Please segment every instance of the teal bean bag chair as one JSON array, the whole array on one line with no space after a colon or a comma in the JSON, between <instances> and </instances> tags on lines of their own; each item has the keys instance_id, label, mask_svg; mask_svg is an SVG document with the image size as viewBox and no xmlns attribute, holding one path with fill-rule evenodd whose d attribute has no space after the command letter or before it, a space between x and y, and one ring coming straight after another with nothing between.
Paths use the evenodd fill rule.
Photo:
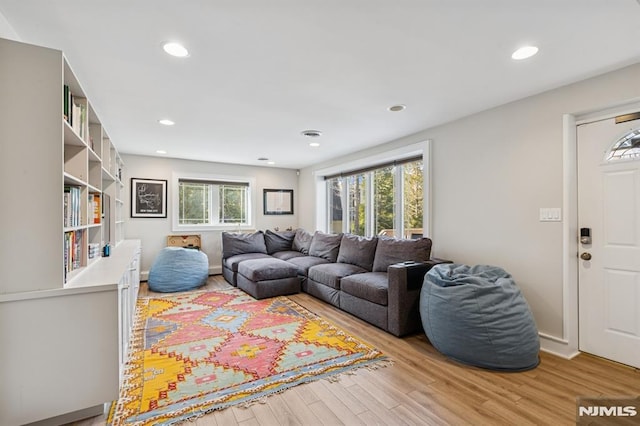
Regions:
<instances>
[{"instance_id":1,"label":"teal bean bag chair","mask_svg":"<svg viewBox=\"0 0 640 426\"><path fill-rule=\"evenodd\" d=\"M206 254L198 250L179 247L166 247L157 255L149 271L148 282L149 289L156 292L177 292L190 290L201 286L206 283L208 276L208 258Z\"/></svg>"},{"instance_id":2,"label":"teal bean bag chair","mask_svg":"<svg viewBox=\"0 0 640 426\"><path fill-rule=\"evenodd\" d=\"M498 267L485 265L471 266L456 264L441 264L434 267L426 274L421 291L419 309L424 330L432 345L443 354L459 362L487 369L510 371L522 371L534 368L539 364L539 335L528 304L510 274Z\"/></svg>"}]
</instances>

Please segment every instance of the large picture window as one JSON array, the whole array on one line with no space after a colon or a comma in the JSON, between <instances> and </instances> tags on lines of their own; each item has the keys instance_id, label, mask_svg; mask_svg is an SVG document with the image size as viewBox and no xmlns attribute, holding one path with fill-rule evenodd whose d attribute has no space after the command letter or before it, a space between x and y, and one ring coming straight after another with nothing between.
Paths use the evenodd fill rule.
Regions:
<instances>
[{"instance_id":1,"label":"large picture window","mask_svg":"<svg viewBox=\"0 0 640 426\"><path fill-rule=\"evenodd\" d=\"M175 194L175 215L174 226L175 230L192 229L251 227L251 182L247 180L229 180L212 177L175 177L175 183L176 189Z\"/></svg>"},{"instance_id":2,"label":"large picture window","mask_svg":"<svg viewBox=\"0 0 640 426\"><path fill-rule=\"evenodd\" d=\"M423 236L424 179L423 174L423 162L421 157L408 159L365 169L325 177L327 191L328 221L327 228L332 232L347 232L363 236L381 235L402 238L417 238Z\"/></svg>"}]
</instances>

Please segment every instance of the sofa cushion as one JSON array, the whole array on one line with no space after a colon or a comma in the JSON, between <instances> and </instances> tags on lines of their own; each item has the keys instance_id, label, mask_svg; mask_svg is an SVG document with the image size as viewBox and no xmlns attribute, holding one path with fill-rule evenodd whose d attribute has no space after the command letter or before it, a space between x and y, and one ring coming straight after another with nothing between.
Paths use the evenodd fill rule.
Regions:
<instances>
[{"instance_id":1,"label":"sofa cushion","mask_svg":"<svg viewBox=\"0 0 640 426\"><path fill-rule=\"evenodd\" d=\"M279 251L272 254L270 255L273 257L278 259L285 260L285 261L296 257L300 257L305 256L304 254L298 251L290 250L286 251Z\"/></svg>"},{"instance_id":2,"label":"sofa cushion","mask_svg":"<svg viewBox=\"0 0 640 426\"><path fill-rule=\"evenodd\" d=\"M376 249L372 270L375 272L386 272L388 267L393 264L406 261L424 262L429 260L432 242L429 238L411 239L399 239L384 237L379 237Z\"/></svg>"},{"instance_id":3,"label":"sofa cushion","mask_svg":"<svg viewBox=\"0 0 640 426\"><path fill-rule=\"evenodd\" d=\"M297 267L298 275L306 277L308 272L309 268L316 265L329 263L329 261L325 259L319 257L311 256L301 256L299 257L292 258L286 261L293 264Z\"/></svg>"},{"instance_id":4,"label":"sofa cushion","mask_svg":"<svg viewBox=\"0 0 640 426\"><path fill-rule=\"evenodd\" d=\"M336 262L342 238L342 233L338 234L328 234L318 231L317 230L314 234L309 247L309 255L323 258L331 262Z\"/></svg>"},{"instance_id":5,"label":"sofa cushion","mask_svg":"<svg viewBox=\"0 0 640 426\"><path fill-rule=\"evenodd\" d=\"M333 288L339 290L340 288L340 280L344 277L355 274L367 272L365 269L355 265L344 263L330 263L326 264L322 264L310 267L308 271L308 278L316 282Z\"/></svg>"},{"instance_id":6,"label":"sofa cushion","mask_svg":"<svg viewBox=\"0 0 640 426\"><path fill-rule=\"evenodd\" d=\"M271 257L266 254L262 253L243 253L245 254L240 254L229 257L223 260L223 265L230 270L234 272L238 272L238 265L242 262L246 260L265 258L270 259Z\"/></svg>"},{"instance_id":7,"label":"sofa cushion","mask_svg":"<svg viewBox=\"0 0 640 426\"><path fill-rule=\"evenodd\" d=\"M309 254L309 249L312 239L312 235L303 229L296 229L294 239L292 243L292 250L298 251L304 254Z\"/></svg>"},{"instance_id":8,"label":"sofa cushion","mask_svg":"<svg viewBox=\"0 0 640 426\"><path fill-rule=\"evenodd\" d=\"M270 258L257 259L247 260L241 263L238 267L238 273L242 275L246 278L254 282L295 277L297 276L297 268L290 263L278 259Z\"/></svg>"},{"instance_id":9,"label":"sofa cushion","mask_svg":"<svg viewBox=\"0 0 640 426\"><path fill-rule=\"evenodd\" d=\"M285 231L275 232L270 230L266 230L264 236L266 248L268 254L272 254L276 252L285 251L290 251L292 247L293 240L295 236L295 231Z\"/></svg>"},{"instance_id":10,"label":"sofa cushion","mask_svg":"<svg viewBox=\"0 0 640 426\"><path fill-rule=\"evenodd\" d=\"M248 253L267 253L267 249L265 243L264 235L262 231L256 231L258 232L248 234L246 233L238 233L222 232L222 240L223 258L227 258L236 255Z\"/></svg>"},{"instance_id":11,"label":"sofa cushion","mask_svg":"<svg viewBox=\"0 0 640 426\"><path fill-rule=\"evenodd\" d=\"M338 255L337 262L356 265L369 271L372 271L377 242L377 237L367 238L351 234L344 234L341 241Z\"/></svg>"},{"instance_id":12,"label":"sofa cushion","mask_svg":"<svg viewBox=\"0 0 640 426\"><path fill-rule=\"evenodd\" d=\"M386 306L388 303L388 274L385 272L367 272L359 274L351 275L343 278L340 283L342 291L360 299L367 300L378 305Z\"/></svg>"}]
</instances>

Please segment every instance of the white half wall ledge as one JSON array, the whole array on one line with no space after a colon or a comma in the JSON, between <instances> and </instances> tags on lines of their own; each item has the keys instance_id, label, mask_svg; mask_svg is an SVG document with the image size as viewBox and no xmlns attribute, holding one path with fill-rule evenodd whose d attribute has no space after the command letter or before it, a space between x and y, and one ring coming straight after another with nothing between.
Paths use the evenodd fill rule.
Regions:
<instances>
[{"instance_id":1,"label":"white half wall ledge","mask_svg":"<svg viewBox=\"0 0 640 426\"><path fill-rule=\"evenodd\" d=\"M575 357L580 354L580 351L572 347L567 340L563 339L543 333L539 332L540 344L540 350L565 359L571 359Z\"/></svg>"}]
</instances>

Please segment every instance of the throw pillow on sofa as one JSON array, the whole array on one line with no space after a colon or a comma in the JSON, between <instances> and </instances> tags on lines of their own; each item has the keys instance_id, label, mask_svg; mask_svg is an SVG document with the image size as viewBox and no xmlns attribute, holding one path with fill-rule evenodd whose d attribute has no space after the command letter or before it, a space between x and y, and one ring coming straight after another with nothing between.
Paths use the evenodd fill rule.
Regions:
<instances>
[{"instance_id":1,"label":"throw pillow on sofa","mask_svg":"<svg viewBox=\"0 0 640 426\"><path fill-rule=\"evenodd\" d=\"M312 235L303 229L298 228L295 232L295 236L292 245L292 250L301 252L306 255L310 254L309 253L309 249L312 239Z\"/></svg>"},{"instance_id":2,"label":"throw pillow on sofa","mask_svg":"<svg viewBox=\"0 0 640 426\"><path fill-rule=\"evenodd\" d=\"M275 232L270 230L266 230L264 236L266 248L268 254L272 254L276 252L285 251L291 251L294 238L295 238L296 232L294 231L285 231Z\"/></svg>"},{"instance_id":3,"label":"throw pillow on sofa","mask_svg":"<svg viewBox=\"0 0 640 426\"><path fill-rule=\"evenodd\" d=\"M367 270L368 271L372 271L377 243L377 237L367 238L351 234L344 234L341 241L338 255L337 262L342 263L346 263L358 266Z\"/></svg>"},{"instance_id":4,"label":"throw pillow on sofa","mask_svg":"<svg viewBox=\"0 0 640 426\"><path fill-rule=\"evenodd\" d=\"M336 263L343 234L328 234L318 231L316 231L313 236L309 249L309 255L322 258L328 260L329 262Z\"/></svg>"},{"instance_id":5,"label":"throw pillow on sofa","mask_svg":"<svg viewBox=\"0 0 640 426\"><path fill-rule=\"evenodd\" d=\"M376 249L373 266L373 272L387 272L387 269L390 265L405 261L424 262L430 260L430 253L432 242L429 238L411 239L398 239L386 237L379 237Z\"/></svg>"},{"instance_id":6,"label":"throw pillow on sofa","mask_svg":"<svg viewBox=\"0 0 640 426\"><path fill-rule=\"evenodd\" d=\"M228 258L236 255L248 253L262 253L267 254L267 249L263 232L259 231L249 234L245 233L238 233L222 232L222 240L223 258Z\"/></svg>"}]
</instances>

